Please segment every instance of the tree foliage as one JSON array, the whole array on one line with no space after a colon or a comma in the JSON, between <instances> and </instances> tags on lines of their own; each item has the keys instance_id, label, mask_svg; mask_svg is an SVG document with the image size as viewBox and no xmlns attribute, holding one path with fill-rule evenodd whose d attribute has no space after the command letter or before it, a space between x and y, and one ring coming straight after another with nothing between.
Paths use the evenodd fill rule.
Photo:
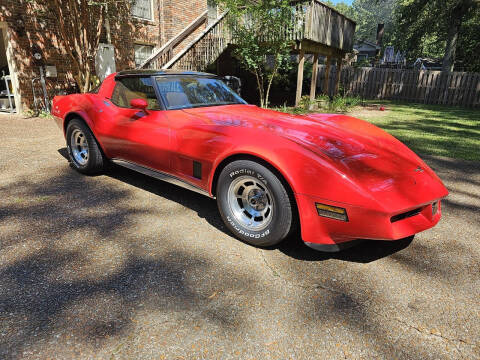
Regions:
<instances>
[{"instance_id":1,"label":"tree foliage","mask_svg":"<svg viewBox=\"0 0 480 360\"><path fill-rule=\"evenodd\" d=\"M228 29L231 34L235 47L233 54L247 70L255 75L260 98L261 107L268 107L270 90L273 80L278 76L279 70L288 68L290 64L290 58L291 42L286 35L293 30L294 9L288 0L218 0L219 5L228 11L227 20Z\"/></svg>"},{"instance_id":2,"label":"tree foliage","mask_svg":"<svg viewBox=\"0 0 480 360\"><path fill-rule=\"evenodd\" d=\"M456 56L460 44L471 44L475 37L474 31L479 29L478 0L401 0L396 14L397 32L396 40L397 45L407 50L410 58L425 56L439 57L443 54L443 70L452 71L456 59L466 64L475 59L458 58ZM458 53L464 56L469 52L461 51ZM463 29L468 25L468 30Z\"/></svg>"},{"instance_id":3,"label":"tree foliage","mask_svg":"<svg viewBox=\"0 0 480 360\"><path fill-rule=\"evenodd\" d=\"M452 71L455 63L458 68L468 71L480 71L480 60L478 56L480 49L480 0L354 0L351 6L344 3L331 4L330 0L326 2L357 22L355 37L357 41L365 39L374 42L376 38L377 23L385 23L383 42L383 46L392 45L399 50L405 51L409 61L413 61L420 56L439 60L443 59L444 70Z\"/></svg>"},{"instance_id":4,"label":"tree foliage","mask_svg":"<svg viewBox=\"0 0 480 360\"><path fill-rule=\"evenodd\" d=\"M58 35L72 63L73 76L82 93L90 90L91 78L94 71L94 61L102 33L104 29L105 20L107 16L106 8L110 5L115 8L118 15L129 13L131 3L136 0L26 0L31 4L45 11L50 11L56 15Z\"/></svg>"},{"instance_id":5,"label":"tree foliage","mask_svg":"<svg viewBox=\"0 0 480 360\"><path fill-rule=\"evenodd\" d=\"M376 40L377 25L382 22L385 26L384 30L383 43L385 45L390 45L394 31L395 21L394 15L398 0L354 0L350 6L342 2L334 4L329 1L326 3L333 7L343 14L353 19L357 24L355 32L355 41L366 40L373 42L377 41Z\"/></svg>"},{"instance_id":6,"label":"tree foliage","mask_svg":"<svg viewBox=\"0 0 480 360\"><path fill-rule=\"evenodd\" d=\"M462 67L465 71L480 72L480 7L477 7L473 12L470 18L463 23L459 34L459 38L457 46L457 53L456 55L459 63L461 63Z\"/></svg>"}]
</instances>

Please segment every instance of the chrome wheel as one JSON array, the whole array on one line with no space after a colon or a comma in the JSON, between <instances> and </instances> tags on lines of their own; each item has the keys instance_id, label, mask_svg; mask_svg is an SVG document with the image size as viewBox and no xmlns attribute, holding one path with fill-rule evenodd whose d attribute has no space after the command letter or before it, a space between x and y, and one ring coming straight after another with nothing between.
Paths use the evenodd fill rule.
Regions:
<instances>
[{"instance_id":1,"label":"chrome wheel","mask_svg":"<svg viewBox=\"0 0 480 360\"><path fill-rule=\"evenodd\" d=\"M268 188L261 182L257 179L251 176L240 176L231 183L228 190L228 204L233 215L240 224L251 231L259 231L267 227L272 220L274 207L273 199Z\"/></svg>"},{"instance_id":2,"label":"chrome wheel","mask_svg":"<svg viewBox=\"0 0 480 360\"><path fill-rule=\"evenodd\" d=\"M88 147L88 143L84 133L79 129L74 129L71 135L70 144L72 155L75 161L78 164L82 166L86 165L88 161L89 152Z\"/></svg>"}]
</instances>

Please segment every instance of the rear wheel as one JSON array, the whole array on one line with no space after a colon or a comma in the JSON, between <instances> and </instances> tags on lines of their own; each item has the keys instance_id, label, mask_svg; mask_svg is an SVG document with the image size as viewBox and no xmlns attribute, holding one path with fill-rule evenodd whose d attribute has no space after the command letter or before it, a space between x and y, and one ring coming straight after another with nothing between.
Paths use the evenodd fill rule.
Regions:
<instances>
[{"instance_id":1,"label":"rear wheel","mask_svg":"<svg viewBox=\"0 0 480 360\"><path fill-rule=\"evenodd\" d=\"M269 168L249 160L239 160L228 164L222 171L218 179L217 194L217 202L222 219L230 230L239 238L244 241L257 246L268 246L280 243L289 233L293 223L292 204L284 184Z\"/></svg>"},{"instance_id":2,"label":"rear wheel","mask_svg":"<svg viewBox=\"0 0 480 360\"><path fill-rule=\"evenodd\" d=\"M81 119L73 119L68 124L66 134L68 152L70 160L74 168L80 172L86 174L94 174L103 170L105 161L104 157L97 142L88 126Z\"/></svg>"}]
</instances>

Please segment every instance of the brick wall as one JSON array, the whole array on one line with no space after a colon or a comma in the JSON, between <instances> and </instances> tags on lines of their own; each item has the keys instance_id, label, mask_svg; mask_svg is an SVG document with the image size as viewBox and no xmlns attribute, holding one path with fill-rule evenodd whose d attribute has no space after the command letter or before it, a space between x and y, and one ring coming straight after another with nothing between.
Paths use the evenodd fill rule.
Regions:
<instances>
[{"instance_id":1,"label":"brick wall","mask_svg":"<svg viewBox=\"0 0 480 360\"><path fill-rule=\"evenodd\" d=\"M71 80L70 65L68 61L65 61L65 55L55 31L53 31L56 19L51 14L47 13L34 14L32 7L24 1L18 0L0 0L0 22L6 23L8 40L13 51L13 60L16 67L19 84L19 93L25 106L30 107L33 101L32 79L39 76L39 69L33 58L33 52L38 51L42 54L46 64L57 65L58 77L54 84L49 81L49 88L64 86Z\"/></svg>"},{"instance_id":2,"label":"brick wall","mask_svg":"<svg viewBox=\"0 0 480 360\"><path fill-rule=\"evenodd\" d=\"M183 28L194 20L203 12L207 9L207 0L181 0L173 1L163 0L165 31L168 39L180 32Z\"/></svg>"},{"instance_id":3,"label":"brick wall","mask_svg":"<svg viewBox=\"0 0 480 360\"><path fill-rule=\"evenodd\" d=\"M32 108L33 102L32 79L39 76L39 69L33 58L34 49L41 52L46 65L53 65L57 67L58 79L47 79L48 90L50 98L61 89L65 89L74 82L72 74L73 64L58 34L57 20L54 12L40 11L35 5L24 0L0 0L0 22L7 23L7 31L15 62L19 84L19 93L25 108ZM154 17L152 21L137 19L130 16L126 19L119 16L119 9L111 5L109 11L111 26L112 42L116 50L116 57L117 71L134 67L134 44L147 44L159 47L180 31L203 12L207 7L207 0L176 0L154 0ZM201 29L184 41L184 44L188 43ZM106 38L103 33L102 42Z\"/></svg>"}]
</instances>

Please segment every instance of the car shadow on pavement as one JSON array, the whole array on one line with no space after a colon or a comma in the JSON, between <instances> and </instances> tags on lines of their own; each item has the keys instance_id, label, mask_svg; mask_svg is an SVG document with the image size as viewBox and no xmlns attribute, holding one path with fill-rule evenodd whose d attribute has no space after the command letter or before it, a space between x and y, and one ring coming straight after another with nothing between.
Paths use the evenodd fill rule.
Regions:
<instances>
[{"instance_id":1,"label":"car shadow on pavement","mask_svg":"<svg viewBox=\"0 0 480 360\"><path fill-rule=\"evenodd\" d=\"M197 212L198 216L205 219L207 222L219 230L230 236L231 234L220 218L215 200L209 198L203 195L197 193L145 175L115 164L110 163L103 175L105 175L120 181L144 190L168 200L173 201ZM57 151L66 159L69 160L68 152L66 148L62 148Z\"/></svg>"},{"instance_id":2,"label":"car shadow on pavement","mask_svg":"<svg viewBox=\"0 0 480 360\"><path fill-rule=\"evenodd\" d=\"M202 288L190 285L196 274L219 270L219 266L209 259L182 249L166 249L155 256L143 247L148 244L149 234L143 234L140 240L124 231L135 224L135 217L145 213L129 203L130 190L107 187L99 179L81 176L65 166L51 175L45 172L44 176L19 178L10 184L0 187L0 228L0 359L14 359L34 349L45 350L53 343L66 350L72 341L83 344L89 352L107 345L111 338L126 339L136 326L131 315L140 312L153 312L160 318L172 313L194 316L196 320L208 322L225 333L234 332L243 320L242 313L217 299L213 306L208 295L214 291L207 285ZM220 272L226 276L222 283L224 291L252 286L254 279L223 267ZM80 353L37 356L43 358L81 358ZM153 234L150 241L157 241L157 236ZM199 314L195 312L197 307L203 309ZM98 358L92 354L88 358Z\"/></svg>"},{"instance_id":3,"label":"car shadow on pavement","mask_svg":"<svg viewBox=\"0 0 480 360\"><path fill-rule=\"evenodd\" d=\"M365 240L349 248L336 252L327 252L315 251L304 244L300 237L294 237L287 239L277 247L281 252L288 256L298 260L309 261L321 261L330 259L334 259L351 262L364 263L368 263L389 256L406 248L410 245L413 240L413 236L394 241Z\"/></svg>"}]
</instances>

